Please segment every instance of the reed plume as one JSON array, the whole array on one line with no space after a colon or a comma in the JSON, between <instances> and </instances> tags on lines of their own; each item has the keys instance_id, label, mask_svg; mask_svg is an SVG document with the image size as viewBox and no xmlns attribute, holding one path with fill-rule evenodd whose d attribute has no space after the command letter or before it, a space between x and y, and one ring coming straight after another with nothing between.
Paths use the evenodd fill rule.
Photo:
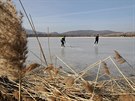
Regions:
<instances>
[{"instance_id":1,"label":"reed plume","mask_svg":"<svg viewBox=\"0 0 135 101\"><path fill-rule=\"evenodd\" d=\"M110 75L110 73L109 68L108 68L106 63L104 62L102 62L103 72L108 75Z\"/></svg>"},{"instance_id":2,"label":"reed plume","mask_svg":"<svg viewBox=\"0 0 135 101\"><path fill-rule=\"evenodd\" d=\"M120 64L122 64L126 62L126 60L115 50L114 49L115 54L114 59Z\"/></svg>"},{"instance_id":3,"label":"reed plume","mask_svg":"<svg viewBox=\"0 0 135 101\"><path fill-rule=\"evenodd\" d=\"M53 64L50 64L43 70L47 72L53 70L54 67Z\"/></svg>"},{"instance_id":4,"label":"reed plume","mask_svg":"<svg viewBox=\"0 0 135 101\"><path fill-rule=\"evenodd\" d=\"M44 72L48 73L50 77L51 80L53 80L52 69L53 71L54 67L53 64L49 64L44 70Z\"/></svg>"},{"instance_id":5,"label":"reed plume","mask_svg":"<svg viewBox=\"0 0 135 101\"><path fill-rule=\"evenodd\" d=\"M12 0L0 0L0 76L8 76L8 78L13 79L18 79L19 75L19 71L26 66L23 64L25 63L27 51L27 40L26 33L24 29L21 24L22 24L22 17L23 17L22 13L18 13L16 10L15 6L13 5Z\"/></svg>"},{"instance_id":6,"label":"reed plume","mask_svg":"<svg viewBox=\"0 0 135 101\"><path fill-rule=\"evenodd\" d=\"M53 68L54 77L56 77L60 71L60 69L62 69L61 65L60 67L56 68L57 67Z\"/></svg>"},{"instance_id":7,"label":"reed plume","mask_svg":"<svg viewBox=\"0 0 135 101\"><path fill-rule=\"evenodd\" d=\"M27 67L23 69L22 68L21 74L24 75L27 73L28 73L41 65L38 65L40 64L34 63L32 64L31 64Z\"/></svg>"},{"instance_id":8,"label":"reed plume","mask_svg":"<svg viewBox=\"0 0 135 101\"><path fill-rule=\"evenodd\" d=\"M44 69L44 73L45 72L49 74L51 78L56 77L60 70L61 69L63 68L61 66L57 68L52 65L54 64L50 64Z\"/></svg>"},{"instance_id":9,"label":"reed plume","mask_svg":"<svg viewBox=\"0 0 135 101\"><path fill-rule=\"evenodd\" d=\"M72 87L74 83L74 79L75 81L74 77L70 76L64 78L64 82L67 88L68 87Z\"/></svg>"}]
</instances>

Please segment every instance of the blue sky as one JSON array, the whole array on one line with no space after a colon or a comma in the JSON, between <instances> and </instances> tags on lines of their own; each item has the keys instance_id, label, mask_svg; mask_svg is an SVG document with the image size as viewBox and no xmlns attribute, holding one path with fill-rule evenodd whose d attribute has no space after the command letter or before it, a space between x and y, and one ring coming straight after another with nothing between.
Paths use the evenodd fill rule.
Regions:
<instances>
[{"instance_id":1,"label":"blue sky","mask_svg":"<svg viewBox=\"0 0 135 101\"><path fill-rule=\"evenodd\" d=\"M75 30L106 30L121 31L125 32L130 31L135 31L135 0L22 0L22 2L28 14L32 16L35 26L38 31L47 32L47 29L49 26L50 32L63 32ZM23 26L28 29L32 29L31 28L25 16L24 15L23 22ZM13 0L14 3L19 11L20 9L23 13L23 11L19 2L19 0Z\"/></svg>"}]
</instances>

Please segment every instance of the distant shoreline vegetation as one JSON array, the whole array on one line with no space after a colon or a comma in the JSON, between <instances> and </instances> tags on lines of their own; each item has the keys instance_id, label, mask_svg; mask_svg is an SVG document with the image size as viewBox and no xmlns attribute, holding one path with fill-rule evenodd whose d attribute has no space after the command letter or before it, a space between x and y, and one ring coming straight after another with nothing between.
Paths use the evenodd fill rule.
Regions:
<instances>
[{"instance_id":1,"label":"distant shoreline vegetation","mask_svg":"<svg viewBox=\"0 0 135 101\"><path fill-rule=\"evenodd\" d=\"M42 37L64 37L62 36L71 37L94 37L94 34L93 36L91 35L43 35L45 34L39 35L31 34L27 34L27 37L37 37L35 36ZM135 35L107 35L103 36L105 35L100 35L100 37L135 37Z\"/></svg>"},{"instance_id":2,"label":"distant shoreline vegetation","mask_svg":"<svg viewBox=\"0 0 135 101\"><path fill-rule=\"evenodd\" d=\"M90 30L83 30L71 31L60 33L56 32L52 32L48 34L44 32L37 32L37 35L35 34L34 33L32 30L26 30L27 36L28 37L37 37L35 36L42 37L60 37L64 36L69 37L93 37L97 34L98 34L102 37L135 37L135 32L118 32L107 30L98 31Z\"/></svg>"},{"instance_id":3,"label":"distant shoreline vegetation","mask_svg":"<svg viewBox=\"0 0 135 101\"><path fill-rule=\"evenodd\" d=\"M85 34L79 35L75 35L71 34L73 35L60 34L56 35L57 34L36 34L38 35L32 34L28 34L27 32L27 37L37 37L35 36L42 37L64 37L62 36L71 37L95 37L95 35L83 35ZM100 37L135 37L135 32L134 34L130 33L132 34L110 34L106 35L102 34L100 35L99 33Z\"/></svg>"}]
</instances>

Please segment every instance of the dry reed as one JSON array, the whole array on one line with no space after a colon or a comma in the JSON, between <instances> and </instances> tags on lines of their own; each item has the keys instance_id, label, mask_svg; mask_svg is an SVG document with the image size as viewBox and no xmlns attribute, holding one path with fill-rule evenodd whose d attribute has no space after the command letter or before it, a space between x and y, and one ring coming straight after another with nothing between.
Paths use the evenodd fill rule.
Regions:
<instances>
[{"instance_id":1,"label":"dry reed","mask_svg":"<svg viewBox=\"0 0 135 101\"><path fill-rule=\"evenodd\" d=\"M30 72L31 71L40 66L40 65L36 63L32 63L34 64L31 64L27 67L23 69L22 69L21 73L22 71L22 75L23 75Z\"/></svg>"},{"instance_id":2,"label":"dry reed","mask_svg":"<svg viewBox=\"0 0 135 101\"><path fill-rule=\"evenodd\" d=\"M0 55L0 101L13 101L20 100L20 96L21 97L23 101L89 101L93 94L93 101L117 101L115 100L122 101L133 101L135 100L134 91L135 83L135 78L132 78L132 85L129 86L131 79L129 82L127 77L123 76L127 81L129 83L125 83L125 82L126 81L117 79L117 83L118 82L120 87L113 85L110 82L112 81L105 80L105 82L96 80L96 84L93 88L93 85L91 85L95 83L95 81L91 81L90 80L91 84L87 81L84 80L82 76L80 76L69 66L65 63L59 58L63 64L64 63L72 72L72 76L67 76L69 73L63 70L65 69L58 67L54 67L53 63L49 65L44 69L42 68L36 69L35 68L39 66L37 63L32 64L28 67L27 68L24 64L26 59L27 49L27 43L26 34L24 30L21 25L22 21L22 13L18 14L16 11L15 6L13 6L12 1L8 0L5 3L1 0L0 1ZM118 63L124 63L125 61L120 54L116 51L114 52L116 53L115 58ZM104 73L108 75L110 75L110 71L106 63L102 61L102 65L104 69ZM124 88L125 92L123 93L130 93L130 95L126 95L121 92L120 88ZM20 75L21 82L20 84L16 81L17 82L13 81L17 79ZM20 89L21 92L18 91L18 85L19 85L21 84L22 89ZM97 63L90 66L92 67L96 66L99 62ZM89 68L83 71L83 75ZM75 80L75 77L78 77L82 79L79 79ZM99 90L98 85L101 85L102 83L102 85ZM30 72L35 69L37 72ZM25 78L21 77L26 73ZM49 76L52 80L48 79L48 74ZM110 90L111 86L113 90ZM7 76L9 78L4 78ZM94 90L94 95L93 93Z\"/></svg>"},{"instance_id":3,"label":"dry reed","mask_svg":"<svg viewBox=\"0 0 135 101\"><path fill-rule=\"evenodd\" d=\"M56 77L60 71L60 69L62 69L61 65L60 67L56 68L55 66L53 69L54 77Z\"/></svg>"},{"instance_id":4,"label":"dry reed","mask_svg":"<svg viewBox=\"0 0 135 101\"><path fill-rule=\"evenodd\" d=\"M74 77L70 76L66 77L64 80L64 84L65 82L66 87L72 87L74 83L74 79L75 81Z\"/></svg>"},{"instance_id":5,"label":"dry reed","mask_svg":"<svg viewBox=\"0 0 135 101\"><path fill-rule=\"evenodd\" d=\"M103 100L102 96L98 95L94 95L93 100L96 101L103 101Z\"/></svg>"},{"instance_id":6,"label":"dry reed","mask_svg":"<svg viewBox=\"0 0 135 101\"><path fill-rule=\"evenodd\" d=\"M23 99L21 100L26 101L33 101L33 99L28 97L23 97Z\"/></svg>"},{"instance_id":7,"label":"dry reed","mask_svg":"<svg viewBox=\"0 0 135 101\"><path fill-rule=\"evenodd\" d=\"M105 74L110 75L110 73L109 68L108 68L106 63L104 62L102 62L102 66Z\"/></svg>"},{"instance_id":8,"label":"dry reed","mask_svg":"<svg viewBox=\"0 0 135 101\"><path fill-rule=\"evenodd\" d=\"M89 93L93 93L93 86L89 84L89 82L88 81L84 81L82 85L83 85L84 89Z\"/></svg>"},{"instance_id":9,"label":"dry reed","mask_svg":"<svg viewBox=\"0 0 135 101\"><path fill-rule=\"evenodd\" d=\"M120 95L118 99L118 101L135 101L135 95Z\"/></svg>"},{"instance_id":10,"label":"dry reed","mask_svg":"<svg viewBox=\"0 0 135 101\"><path fill-rule=\"evenodd\" d=\"M116 59L116 61L120 64L122 64L126 62L126 60L115 50L114 49L115 54L114 59Z\"/></svg>"},{"instance_id":11,"label":"dry reed","mask_svg":"<svg viewBox=\"0 0 135 101\"><path fill-rule=\"evenodd\" d=\"M18 91L14 91L13 94L13 95L15 98L15 99L19 100L19 92Z\"/></svg>"},{"instance_id":12,"label":"dry reed","mask_svg":"<svg viewBox=\"0 0 135 101\"><path fill-rule=\"evenodd\" d=\"M0 69L2 69L2 72L1 70L0 75L5 75L12 79L18 79L19 71L26 66L23 64L25 63L27 51L27 42L26 33L21 24L22 24L22 13L18 14L15 7L12 3L12 0L6 0L5 5L0 5L0 27L0 41ZM2 0L0 2L1 4L2 2ZM17 75L12 75L15 74Z\"/></svg>"},{"instance_id":13,"label":"dry reed","mask_svg":"<svg viewBox=\"0 0 135 101\"><path fill-rule=\"evenodd\" d=\"M48 98L48 101L56 101L56 97L52 96L48 96L47 100Z\"/></svg>"}]
</instances>

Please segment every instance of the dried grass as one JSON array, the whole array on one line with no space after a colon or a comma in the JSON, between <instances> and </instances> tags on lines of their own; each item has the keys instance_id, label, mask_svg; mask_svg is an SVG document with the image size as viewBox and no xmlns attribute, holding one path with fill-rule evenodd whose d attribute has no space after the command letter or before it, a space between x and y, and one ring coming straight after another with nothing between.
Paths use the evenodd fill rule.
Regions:
<instances>
[{"instance_id":1,"label":"dried grass","mask_svg":"<svg viewBox=\"0 0 135 101\"><path fill-rule=\"evenodd\" d=\"M33 99L28 97L23 97L23 99L21 100L26 101L33 101Z\"/></svg>"},{"instance_id":2,"label":"dried grass","mask_svg":"<svg viewBox=\"0 0 135 101\"><path fill-rule=\"evenodd\" d=\"M135 101L135 95L121 95L120 97L119 95L118 101Z\"/></svg>"},{"instance_id":3,"label":"dried grass","mask_svg":"<svg viewBox=\"0 0 135 101\"><path fill-rule=\"evenodd\" d=\"M18 91L14 91L13 94L13 95L15 98L15 99L19 100L19 92Z\"/></svg>"},{"instance_id":4,"label":"dried grass","mask_svg":"<svg viewBox=\"0 0 135 101\"><path fill-rule=\"evenodd\" d=\"M75 81L74 77L70 76L64 78L64 82L67 88L68 87L72 87L74 83L74 79Z\"/></svg>"},{"instance_id":5,"label":"dried grass","mask_svg":"<svg viewBox=\"0 0 135 101\"><path fill-rule=\"evenodd\" d=\"M119 77L117 81L118 82L120 87L116 86L114 86L108 80L102 81L96 81L96 84L93 88L93 85L91 85L95 83L95 81L91 81L90 80L91 84L87 81L85 81L82 76L82 78L75 81L75 77L79 75L70 67L65 64L72 72L72 76L66 76L70 73L65 71L60 67L56 67L55 68L53 64L49 64L45 69L42 68L36 69L39 65L40 64L34 63L27 67L24 64L26 59L27 49L27 43L26 34L24 30L21 25L22 14L18 15L15 8L10 0L4 3L0 0L0 40L0 58L1 56L0 63L0 77L0 90L0 101L15 101L19 100L19 95L18 86L21 84L14 80L16 80L20 76L20 72L18 71L22 70L21 72L21 76L24 75L25 77L20 79L22 79L22 85L21 85L22 89L19 91L22 91L22 97L21 95L23 101L89 101L93 96L93 101L116 101L116 99L119 101L135 101L134 90L129 86L130 82L128 83L123 80L119 80ZM115 58L117 62L121 64L125 62L125 61L120 54L116 51L115 52ZM106 63L102 62L103 69L105 74L110 75L110 71ZM132 88L134 88L135 86L135 78L129 80L132 81ZM126 95L121 92L120 88L124 89L124 93L126 92ZM30 72L35 69L38 72ZM113 86L113 90L109 89ZM6 75L9 78L5 78ZM93 89L94 91L94 97L93 94ZM131 93L129 94L127 96L127 93ZM101 85L100 87L97 85ZM119 93L121 93L120 97ZM59 70L62 69L61 71Z\"/></svg>"},{"instance_id":6,"label":"dried grass","mask_svg":"<svg viewBox=\"0 0 135 101\"><path fill-rule=\"evenodd\" d=\"M60 69L62 69L61 65L59 68L54 67L53 69L54 77L56 77L60 71Z\"/></svg>"},{"instance_id":7,"label":"dried grass","mask_svg":"<svg viewBox=\"0 0 135 101\"><path fill-rule=\"evenodd\" d=\"M25 68L20 72L22 72L22 76L23 75L30 72L31 71L40 66L39 64L35 63L34 64L30 64L29 66Z\"/></svg>"},{"instance_id":8,"label":"dried grass","mask_svg":"<svg viewBox=\"0 0 135 101\"><path fill-rule=\"evenodd\" d=\"M61 96L61 95L60 91L56 90L53 90L53 94L57 97Z\"/></svg>"},{"instance_id":9,"label":"dried grass","mask_svg":"<svg viewBox=\"0 0 135 101\"><path fill-rule=\"evenodd\" d=\"M47 100L48 98L48 101L56 101L56 97L52 96L48 96Z\"/></svg>"},{"instance_id":10,"label":"dried grass","mask_svg":"<svg viewBox=\"0 0 135 101\"><path fill-rule=\"evenodd\" d=\"M78 81L74 82L74 77L70 76L67 76L60 73L60 74L56 76L58 77L53 79L55 80L48 80L48 76L45 74L39 75L35 75L37 74L33 73L28 76L25 77L23 81L24 82L22 86L23 89L21 90L24 90L22 96L23 99L28 98L32 99L32 101L34 101L32 97L33 96L37 101L41 101L39 100L39 95L41 100L42 101L45 101L43 100L50 101L89 101L93 93L93 89L95 94L94 93L93 101L117 101L116 98L119 94L119 93L123 94L118 86L114 86L113 90L114 88L115 93L110 91L110 89L112 86L111 82L109 80L97 82L97 86L93 87L94 82L92 81L89 82L93 83L91 84L87 81L82 81L80 78ZM127 93L131 92L131 96L134 91L129 87L127 83L123 82L124 81L123 79L119 81L119 79L117 79L117 81L121 87L126 87L125 92ZM18 96L18 93L13 94L13 93L14 92L10 91L14 96ZM8 86L10 86L10 84L15 85L7 82ZM4 92L9 92L9 90L4 90ZM99 87L100 84L102 84L102 87ZM0 85L2 85L1 81L0 80ZM2 88L5 89L7 89L7 87ZM134 81L132 80L133 83L135 80L134 78ZM14 88L12 89L16 89L16 90L18 89ZM28 91L29 93L25 92ZM42 70L41 68L40 72ZM135 86L134 83L133 86ZM61 80L64 79L63 81ZM123 98L118 98L121 99Z\"/></svg>"},{"instance_id":11,"label":"dried grass","mask_svg":"<svg viewBox=\"0 0 135 101\"><path fill-rule=\"evenodd\" d=\"M86 91L86 92L91 93L93 93L93 89L94 89L92 85L90 85L88 81L84 81L82 84L83 86Z\"/></svg>"},{"instance_id":12,"label":"dried grass","mask_svg":"<svg viewBox=\"0 0 135 101\"><path fill-rule=\"evenodd\" d=\"M96 101L103 101L103 100L102 96L98 95L94 95L94 96L93 100Z\"/></svg>"}]
</instances>

